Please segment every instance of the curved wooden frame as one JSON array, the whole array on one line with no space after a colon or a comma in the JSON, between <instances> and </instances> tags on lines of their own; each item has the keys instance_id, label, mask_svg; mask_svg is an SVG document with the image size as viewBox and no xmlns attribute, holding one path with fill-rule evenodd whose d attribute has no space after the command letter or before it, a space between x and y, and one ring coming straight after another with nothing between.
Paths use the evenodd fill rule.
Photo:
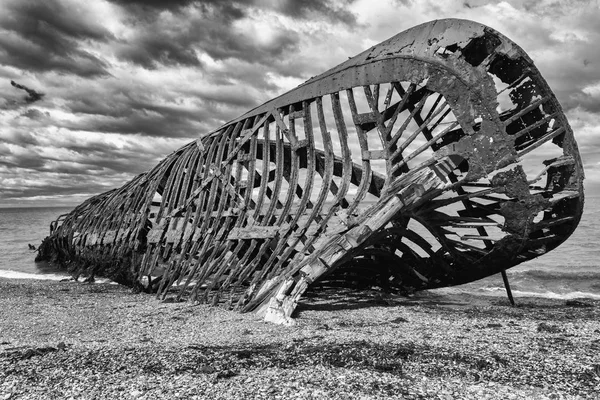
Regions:
<instances>
[{"instance_id":1,"label":"curved wooden frame","mask_svg":"<svg viewBox=\"0 0 600 400\"><path fill-rule=\"evenodd\" d=\"M70 262L92 273L101 273L130 284L154 285L161 297L171 288L195 301L226 302L233 308L263 313L268 321L287 323L303 291L316 281L333 283L350 279L375 280L392 289L407 291L466 283L500 272L555 248L571 234L580 219L583 205L583 168L573 133L553 93L523 50L496 31L472 21L449 19L425 23L401 33L230 122L173 153L154 168L118 189L90 198L53 227L40 252L41 257Z\"/></svg>"}]
</instances>

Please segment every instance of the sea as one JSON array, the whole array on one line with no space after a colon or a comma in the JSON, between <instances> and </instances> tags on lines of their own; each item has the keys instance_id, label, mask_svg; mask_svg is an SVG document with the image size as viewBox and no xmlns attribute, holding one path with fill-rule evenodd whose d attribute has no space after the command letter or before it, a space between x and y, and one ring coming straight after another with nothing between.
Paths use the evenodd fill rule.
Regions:
<instances>
[{"instance_id":1,"label":"sea","mask_svg":"<svg viewBox=\"0 0 600 400\"><path fill-rule=\"evenodd\" d=\"M556 249L533 260L521 264L508 270L507 273L514 297L529 296L563 299L585 298L600 299L600 195L586 195L584 213L577 229L569 239ZM70 277L65 272L44 262L35 263L36 251L29 248L29 244L37 248L49 232L50 223L62 214L68 213L73 208L67 207L0 208L0 278L43 279L58 280ZM501 275L496 275L472 283L438 290L447 293L468 293L491 296L506 296Z\"/></svg>"}]
</instances>

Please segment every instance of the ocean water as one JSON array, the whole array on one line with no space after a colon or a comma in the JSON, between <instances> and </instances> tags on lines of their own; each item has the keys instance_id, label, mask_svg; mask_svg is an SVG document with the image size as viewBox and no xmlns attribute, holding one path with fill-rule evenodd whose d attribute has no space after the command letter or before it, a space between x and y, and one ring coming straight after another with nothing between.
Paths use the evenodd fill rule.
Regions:
<instances>
[{"instance_id":1,"label":"ocean water","mask_svg":"<svg viewBox=\"0 0 600 400\"><path fill-rule=\"evenodd\" d=\"M36 251L30 250L28 244L38 247L44 238L49 235L49 225L60 215L71 211L72 207L41 207L39 208L0 208L0 277L55 279L61 279L68 275L63 272L52 267L46 263L35 263Z\"/></svg>"},{"instance_id":2,"label":"ocean water","mask_svg":"<svg viewBox=\"0 0 600 400\"><path fill-rule=\"evenodd\" d=\"M600 196L587 195L582 220L573 235L564 243L556 249L531 261L519 265L508 270L507 274L515 297L524 296L535 296L567 299L574 298L589 298L600 299ZM69 212L71 208L58 207L54 208L0 208L0 277L47 279L61 279L67 276L64 272L53 268L47 264L34 262L36 252L29 249L28 243L38 247L44 237L49 235L49 224L60 215ZM468 284L439 290L450 293L464 292L496 296L506 296L501 276L497 275Z\"/></svg>"}]
</instances>

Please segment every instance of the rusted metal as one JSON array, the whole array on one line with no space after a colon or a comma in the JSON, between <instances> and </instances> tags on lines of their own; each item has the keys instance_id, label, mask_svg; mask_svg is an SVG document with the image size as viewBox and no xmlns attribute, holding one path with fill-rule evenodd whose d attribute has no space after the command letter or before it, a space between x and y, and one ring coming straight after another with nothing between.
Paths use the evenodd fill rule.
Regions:
<instances>
[{"instance_id":1,"label":"rusted metal","mask_svg":"<svg viewBox=\"0 0 600 400\"><path fill-rule=\"evenodd\" d=\"M120 188L88 199L54 226L39 255L90 273L104 274L126 284L151 286L163 297L170 290L194 301L226 304L242 311L256 311L272 322L287 323L302 293L313 284L359 284L406 292L465 283L493 275L554 249L575 230L583 208L583 168L573 133L552 91L523 50L498 32L472 21L450 19L434 21L409 29L235 119L168 156L160 164Z\"/></svg>"}]
</instances>

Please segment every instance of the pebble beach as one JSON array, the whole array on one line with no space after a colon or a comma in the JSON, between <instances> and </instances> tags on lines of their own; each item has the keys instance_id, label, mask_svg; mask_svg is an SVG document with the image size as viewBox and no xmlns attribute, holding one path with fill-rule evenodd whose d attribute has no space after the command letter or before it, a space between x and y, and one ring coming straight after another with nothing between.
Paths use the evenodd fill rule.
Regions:
<instances>
[{"instance_id":1,"label":"pebble beach","mask_svg":"<svg viewBox=\"0 0 600 400\"><path fill-rule=\"evenodd\" d=\"M569 300L518 298L515 308L505 298L470 295L451 295L428 291L408 298L388 295L377 291L317 290L306 294L294 315L296 324L290 328L266 323L252 314L242 314L219 307L175 301L172 296L163 300L114 284L0 279L0 399L449 399L600 399L600 301L587 299Z\"/></svg>"}]
</instances>

